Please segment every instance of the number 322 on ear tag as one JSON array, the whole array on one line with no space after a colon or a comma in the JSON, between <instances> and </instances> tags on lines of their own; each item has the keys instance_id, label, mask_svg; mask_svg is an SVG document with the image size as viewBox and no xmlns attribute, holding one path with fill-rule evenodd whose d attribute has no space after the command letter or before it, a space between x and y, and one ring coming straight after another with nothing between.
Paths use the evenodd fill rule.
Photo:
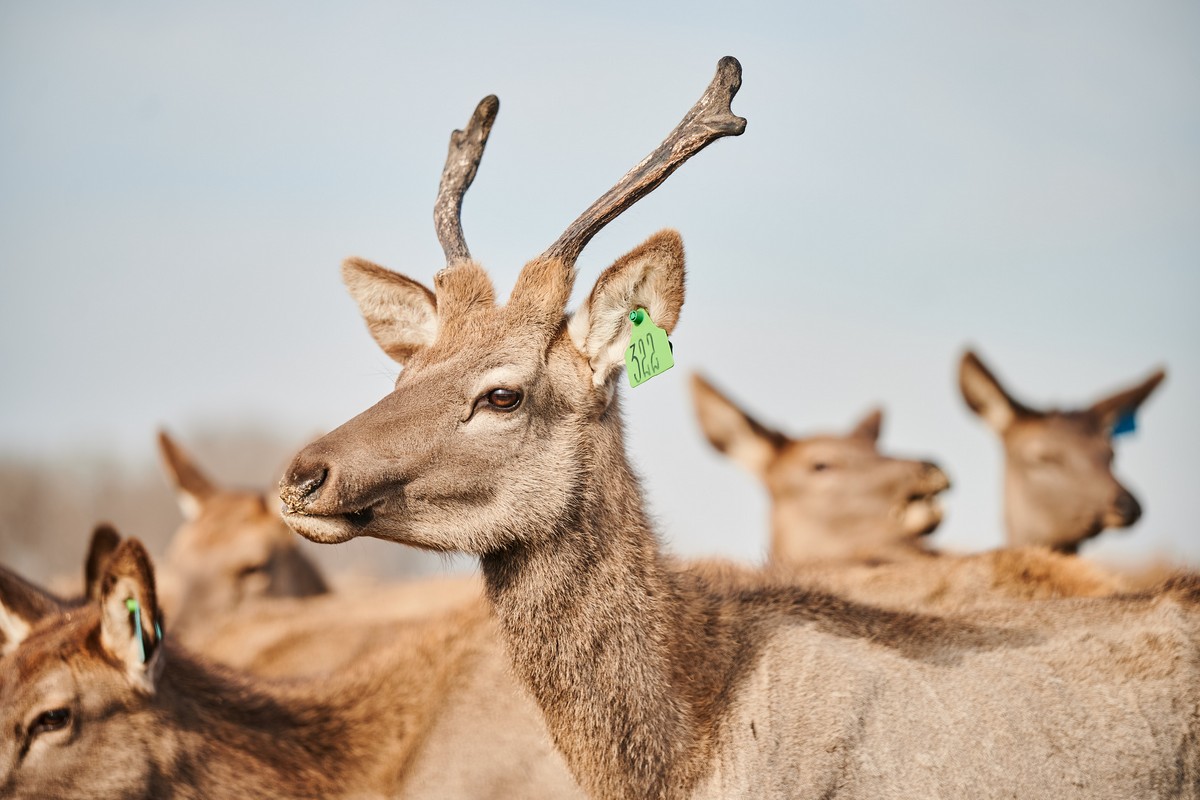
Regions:
<instances>
[{"instance_id":1,"label":"number 322 on ear tag","mask_svg":"<svg viewBox=\"0 0 1200 800\"><path fill-rule=\"evenodd\" d=\"M636 387L647 380L666 371L674 365L672 350L665 331L655 325L644 308L638 308L630 313L629 318L632 324L631 341L629 346L625 351L625 362L631 387Z\"/></svg>"}]
</instances>

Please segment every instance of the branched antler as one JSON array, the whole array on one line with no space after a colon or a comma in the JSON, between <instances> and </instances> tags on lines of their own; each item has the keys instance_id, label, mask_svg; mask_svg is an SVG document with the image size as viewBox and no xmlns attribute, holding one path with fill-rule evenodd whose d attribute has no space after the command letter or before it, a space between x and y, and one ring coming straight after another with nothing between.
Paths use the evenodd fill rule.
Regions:
<instances>
[{"instance_id":1,"label":"branched antler","mask_svg":"<svg viewBox=\"0 0 1200 800\"><path fill-rule=\"evenodd\" d=\"M438 238L446 257L447 265L471 259L461 225L461 208L464 195L474 179L491 129L499 109L499 99L490 94L478 104L465 130L455 130L451 135L449 148L434 208L434 220Z\"/></svg>"},{"instance_id":2,"label":"branched antler","mask_svg":"<svg viewBox=\"0 0 1200 800\"><path fill-rule=\"evenodd\" d=\"M732 114L731 103L741 84L741 66L736 58L728 56L720 59L715 76L703 95L659 147L632 169L612 188L591 205L545 252L541 258L558 258L569 267L573 266L584 247L602 228L658 186L674 171L686 161L716 139L726 136L737 136L744 132L747 120Z\"/></svg>"}]
</instances>

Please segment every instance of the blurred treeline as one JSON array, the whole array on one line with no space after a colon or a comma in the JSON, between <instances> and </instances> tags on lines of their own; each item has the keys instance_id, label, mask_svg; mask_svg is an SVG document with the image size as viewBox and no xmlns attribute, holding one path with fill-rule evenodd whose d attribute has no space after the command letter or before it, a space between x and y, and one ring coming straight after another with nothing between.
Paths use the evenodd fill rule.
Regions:
<instances>
[{"instance_id":1,"label":"blurred treeline","mask_svg":"<svg viewBox=\"0 0 1200 800\"><path fill-rule=\"evenodd\" d=\"M112 522L123 535L140 538L159 557L183 519L173 490L160 463L154 432L148 430L145 448L132 456L119 456L90 448L48 457L35 458L0 451L0 562L32 580L66 589L81 575L84 553L90 532L98 522ZM209 426L168 431L194 458L206 475L221 487L262 491L273 506L277 479L293 455L312 436L290 435L257 427ZM388 542L359 539L336 547L302 543L331 576L343 581L425 574L446 569L445 559Z\"/></svg>"}]
</instances>

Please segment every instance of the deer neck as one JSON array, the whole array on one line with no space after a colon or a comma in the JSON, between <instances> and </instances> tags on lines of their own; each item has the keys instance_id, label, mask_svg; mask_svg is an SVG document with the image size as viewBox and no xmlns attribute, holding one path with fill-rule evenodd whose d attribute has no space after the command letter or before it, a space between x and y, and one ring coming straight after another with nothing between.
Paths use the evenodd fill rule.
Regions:
<instances>
[{"instance_id":1,"label":"deer neck","mask_svg":"<svg viewBox=\"0 0 1200 800\"><path fill-rule=\"evenodd\" d=\"M590 427L573 504L548 535L540 531L534 543L517 545L481 558L487 591L519 677L531 688L556 742L581 785L596 797L676 797L694 783L713 733L704 707L718 689L694 678L698 657L720 665L724 652L698 652L709 645L689 638L692 631L720 629L691 576L675 569L664 559L646 514L638 481L626 459L619 413L615 402L598 424Z\"/></svg>"}]
</instances>

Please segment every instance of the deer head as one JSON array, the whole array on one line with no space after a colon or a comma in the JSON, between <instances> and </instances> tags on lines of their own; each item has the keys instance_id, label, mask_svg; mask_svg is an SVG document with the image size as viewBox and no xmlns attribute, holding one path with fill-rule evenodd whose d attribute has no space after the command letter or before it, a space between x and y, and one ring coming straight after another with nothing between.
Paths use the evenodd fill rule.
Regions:
<instances>
[{"instance_id":1,"label":"deer head","mask_svg":"<svg viewBox=\"0 0 1200 800\"><path fill-rule=\"evenodd\" d=\"M692 378L693 397L700 426L711 445L762 481L770 496L772 527L770 559L783 564L829 559L880 557L920 547L919 539L934 530L943 518L937 495L950 486L946 475L932 462L894 458L878 451L883 415L879 409L869 413L847 434L792 438L760 423L698 374Z\"/></svg>"},{"instance_id":2,"label":"deer head","mask_svg":"<svg viewBox=\"0 0 1200 800\"><path fill-rule=\"evenodd\" d=\"M221 489L203 473L193 460L166 432L159 432L158 442L165 470L176 491L185 521L173 538L164 565L164 574L171 578L167 585L176 624L186 626L189 619L200 619L233 611L242 603L264 597L305 597L328 591L317 567L300 551L300 541L258 492Z\"/></svg>"},{"instance_id":3,"label":"deer head","mask_svg":"<svg viewBox=\"0 0 1200 800\"><path fill-rule=\"evenodd\" d=\"M159 611L149 559L139 541L128 540L119 544L102 564L94 600L81 606L68 605L0 568L0 626L6 642L0 661L0 721L6 734L0 738L0 795L9 798L108 796L146 796L152 768L146 757L154 729L138 722L151 703L162 664Z\"/></svg>"},{"instance_id":4,"label":"deer head","mask_svg":"<svg viewBox=\"0 0 1200 800\"><path fill-rule=\"evenodd\" d=\"M582 307L571 316L565 310L575 277L575 262L586 243L606 224L662 182L678 166L718 137L741 134L746 122L732 114L729 104L740 85L740 64L725 57L706 92L662 144L579 217L547 251L524 266L506 306L496 305L494 288L484 270L470 258L458 220L462 197L472 180L499 104L493 96L481 102L466 129L453 133L434 217L447 261L430 290L415 281L356 258L344 263L343 276L379 346L404 367L392 392L379 403L298 453L280 484L286 522L316 542L338 542L362 535L391 539L427 549L487 554L551 536L558 523L570 517L580 491L585 466L596 436L620 436L615 392L630 331L629 313L641 306L666 332L674 329L684 297L684 257L680 235L670 230L656 234L605 270Z\"/></svg>"},{"instance_id":5,"label":"deer head","mask_svg":"<svg viewBox=\"0 0 1200 800\"><path fill-rule=\"evenodd\" d=\"M1066 552L1075 552L1079 544L1107 529L1133 525L1142 514L1139 502L1112 474L1112 432L1119 421L1135 412L1166 376L1161 368L1133 387L1119 391L1080 410L1036 410L1015 399L975 354L969 351L961 359L959 377L961 391L968 406L999 435L1005 451L1005 516L1009 546L1041 545Z\"/></svg>"}]
</instances>

